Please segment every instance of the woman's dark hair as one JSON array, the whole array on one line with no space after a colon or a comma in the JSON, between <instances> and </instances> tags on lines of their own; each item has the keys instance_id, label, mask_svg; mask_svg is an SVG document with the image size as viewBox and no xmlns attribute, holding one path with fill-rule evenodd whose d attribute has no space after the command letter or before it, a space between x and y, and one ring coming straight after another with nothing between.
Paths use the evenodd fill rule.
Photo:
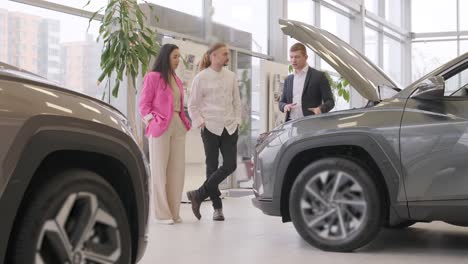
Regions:
<instances>
[{"instance_id":1,"label":"woman's dark hair","mask_svg":"<svg viewBox=\"0 0 468 264\"><path fill-rule=\"evenodd\" d=\"M169 80L169 74L173 74L173 70L171 68L170 59L170 55L175 49L179 49L177 45L171 44L166 44L161 47L158 56L153 66L152 71L155 71L160 73L162 77L166 84L168 84Z\"/></svg>"}]
</instances>

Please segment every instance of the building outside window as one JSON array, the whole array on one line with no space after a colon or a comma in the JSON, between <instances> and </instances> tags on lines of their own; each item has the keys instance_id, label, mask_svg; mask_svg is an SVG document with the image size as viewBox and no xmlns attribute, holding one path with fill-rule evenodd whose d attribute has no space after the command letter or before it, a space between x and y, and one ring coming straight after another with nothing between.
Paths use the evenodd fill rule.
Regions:
<instances>
[{"instance_id":1,"label":"building outside window","mask_svg":"<svg viewBox=\"0 0 468 264\"><path fill-rule=\"evenodd\" d=\"M0 14L7 14L7 34L5 34L5 41L0 42L0 50L6 50L8 55L2 60L6 62L45 77L63 87L100 99L104 92L109 93L104 88L104 83L98 86L97 79L101 72L99 65L100 59L101 44L95 42L99 28L99 22L92 22L87 32L89 19L23 4L7 1L6 4L1 3ZM114 104L126 114L126 103L117 100ZM85 61L78 58L85 57Z\"/></svg>"}]
</instances>

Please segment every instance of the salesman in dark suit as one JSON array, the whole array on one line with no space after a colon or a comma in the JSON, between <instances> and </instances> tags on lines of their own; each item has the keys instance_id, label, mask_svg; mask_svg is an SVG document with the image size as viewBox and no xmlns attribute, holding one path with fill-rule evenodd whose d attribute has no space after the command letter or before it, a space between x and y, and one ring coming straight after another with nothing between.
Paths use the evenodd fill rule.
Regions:
<instances>
[{"instance_id":1,"label":"salesman in dark suit","mask_svg":"<svg viewBox=\"0 0 468 264\"><path fill-rule=\"evenodd\" d=\"M280 111L285 112L287 121L310 115L316 115L328 112L335 106L334 99L328 80L323 72L308 66L307 61L308 56L305 46L301 43L295 43L290 49L290 61L295 71L286 78L282 95L279 104Z\"/></svg>"}]
</instances>

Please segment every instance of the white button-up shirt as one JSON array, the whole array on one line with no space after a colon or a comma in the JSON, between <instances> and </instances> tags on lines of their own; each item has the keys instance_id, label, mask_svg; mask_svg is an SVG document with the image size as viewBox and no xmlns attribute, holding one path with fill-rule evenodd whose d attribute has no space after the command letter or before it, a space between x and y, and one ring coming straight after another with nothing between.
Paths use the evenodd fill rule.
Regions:
<instances>
[{"instance_id":1,"label":"white button-up shirt","mask_svg":"<svg viewBox=\"0 0 468 264\"><path fill-rule=\"evenodd\" d=\"M220 137L225 127L230 136L234 133L241 121L241 104L238 84L237 79L234 73L224 68L218 72L209 67L196 75L193 81L188 102L188 108L190 116L192 119L193 126L198 127L204 122L207 129Z\"/></svg>"},{"instance_id":2,"label":"white button-up shirt","mask_svg":"<svg viewBox=\"0 0 468 264\"><path fill-rule=\"evenodd\" d=\"M293 99L292 103L296 103L291 110L290 117L292 119L297 119L303 117L302 106L302 95L309 66L307 64L302 70L298 71L299 72L294 71L293 86Z\"/></svg>"}]
</instances>

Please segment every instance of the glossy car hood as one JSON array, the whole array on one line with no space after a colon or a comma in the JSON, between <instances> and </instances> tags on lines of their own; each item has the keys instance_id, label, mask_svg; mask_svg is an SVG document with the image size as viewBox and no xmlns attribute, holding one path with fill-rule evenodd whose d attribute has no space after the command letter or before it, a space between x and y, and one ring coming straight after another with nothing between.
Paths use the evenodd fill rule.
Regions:
<instances>
[{"instance_id":1,"label":"glossy car hood","mask_svg":"<svg viewBox=\"0 0 468 264\"><path fill-rule=\"evenodd\" d=\"M328 63L343 77L365 98L372 101L379 101L378 90L378 85L401 88L387 75L377 66L347 43L334 35L322 29L296 21L279 19L279 23L283 33L301 42L314 51L314 52Z\"/></svg>"},{"instance_id":2,"label":"glossy car hood","mask_svg":"<svg viewBox=\"0 0 468 264\"><path fill-rule=\"evenodd\" d=\"M60 85L45 78L41 76L36 74L6 63L0 61L0 79L9 79L16 80L22 83L26 83L43 85L47 86L47 88L56 90L70 94L76 96L85 98L94 102L106 108L110 108L110 109L118 114L125 119L126 119L125 115L119 110L113 106L109 104L90 96L70 90L60 86Z\"/></svg>"}]
</instances>

